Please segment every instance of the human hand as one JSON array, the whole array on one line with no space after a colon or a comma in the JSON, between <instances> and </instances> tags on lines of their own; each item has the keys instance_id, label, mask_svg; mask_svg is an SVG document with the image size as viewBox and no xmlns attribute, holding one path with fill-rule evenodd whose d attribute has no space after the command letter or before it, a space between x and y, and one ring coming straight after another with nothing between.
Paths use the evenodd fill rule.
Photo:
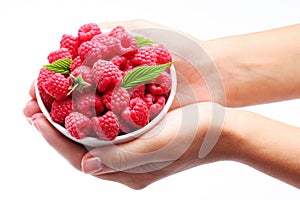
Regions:
<instances>
[{"instance_id":1,"label":"human hand","mask_svg":"<svg viewBox=\"0 0 300 200\"><path fill-rule=\"evenodd\" d=\"M30 92L32 99L26 106L24 110L25 116L29 117L34 125L41 133L48 143L60 153L64 157L77 169L101 179L113 181L121 183L135 189L141 189L158 180L179 172L202 164L216 161L236 155L237 149L232 149L237 145L233 145L228 142L228 135L222 127L226 109L213 103L208 103L194 104L176 109L168 113L165 119L158 124L155 128L142 136L142 137L127 143L96 148L89 151L87 148L68 139L56 130L41 113L37 104L35 97L33 84ZM205 143L205 139L211 141L215 138L215 144Z\"/></svg>"}]
</instances>

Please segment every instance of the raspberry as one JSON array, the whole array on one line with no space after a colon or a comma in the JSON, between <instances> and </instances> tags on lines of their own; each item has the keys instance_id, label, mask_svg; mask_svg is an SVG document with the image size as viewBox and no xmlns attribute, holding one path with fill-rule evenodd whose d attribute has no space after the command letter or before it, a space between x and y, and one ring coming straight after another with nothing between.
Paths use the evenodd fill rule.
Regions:
<instances>
[{"instance_id":1,"label":"raspberry","mask_svg":"<svg viewBox=\"0 0 300 200\"><path fill-rule=\"evenodd\" d=\"M61 48L57 50L52 52L48 55L48 59L49 63L52 63L60 59L69 58L67 59L72 59L72 55L71 54L67 48Z\"/></svg>"},{"instance_id":2,"label":"raspberry","mask_svg":"<svg viewBox=\"0 0 300 200\"><path fill-rule=\"evenodd\" d=\"M87 93L85 94L77 95L75 98L76 111L77 111L85 115L90 118L93 117L100 115L104 110L104 106L102 102L101 98L98 94L92 93Z\"/></svg>"},{"instance_id":3,"label":"raspberry","mask_svg":"<svg viewBox=\"0 0 300 200\"><path fill-rule=\"evenodd\" d=\"M107 54L105 55L105 59L109 60L111 58L116 55L116 39L112 37L110 37L106 34L102 34L95 36L91 41L96 43L100 46L105 46L107 49Z\"/></svg>"},{"instance_id":4,"label":"raspberry","mask_svg":"<svg viewBox=\"0 0 300 200\"><path fill-rule=\"evenodd\" d=\"M94 117L90 120L92 121L92 126L96 134L98 135L99 139L109 141L114 140L117 136L119 132L119 123L118 119L114 113L110 111L107 112L107 113L102 116L98 117Z\"/></svg>"},{"instance_id":5,"label":"raspberry","mask_svg":"<svg viewBox=\"0 0 300 200\"><path fill-rule=\"evenodd\" d=\"M42 86L51 76L55 74L55 72L50 70L45 67L42 67L40 70L38 77L37 81L38 79L37 87L38 85L38 89L41 93L44 89L43 90Z\"/></svg>"},{"instance_id":6,"label":"raspberry","mask_svg":"<svg viewBox=\"0 0 300 200\"><path fill-rule=\"evenodd\" d=\"M91 91L93 87L92 85L93 83L92 69L86 66L80 66L74 70L71 74L72 75L75 77L78 77L81 73L83 80L87 83L91 85L87 87L82 90L81 92L85 93Z\"/></svg>"},{"instance_id":7,"label":"raspberry","mask_svg":"<svg viewBox=\"0 0 300 200\"><path fill-rule=\"evenodd\" d=\"M78 53L77 54L78 50L79 45L80 47L80 42L78 38L79 37L75 37L71 35L64 34L62 37L61 41L60 42L60 48L67 48L71 54L73 59L76 57L77 57Z\"/></svg>"},{"instance_id":8,"label":"raspberry","mask_svg":"<svg viewBox=\"0 0 300 200\"><path fill-rule=\"evenodd\" d=\"M121 88L117 87L117 88L109 90L102 96L102 100L108 110L112 111L115 113L119 113L126 109L127 105L128 106L130 98L129 93L123 88Z\"/></svg>"},{"instance_id":9,"label":"raspberry","mask_svg":"<svg viewBox=\"0 0 300 200\"><path fill-rule=\"evenodd\" d=\"M126 62L127 64L127 60L126 57L122 56L116 56L112 58L111 61L112 63L119 67L120 70L121 66L125 64Z\"/></svg>"},{"instance_id":10,"label":"raspberry","mask_svg":"<svg viewBox=\"0 0 300 200\"><path fill-rule=\"evenodd\" d=\"M99 92L103 92L111 88L112 88L121 81L122 77L122 73L121 72L116 65L115 66L112 62L103 60L98 60L94 65L92 69L93 79L97 86L97 88Z\"/></svg>"},{"instance_id":11,"label":"raspberry","mask_svg":"<svg viewBox=\"0 0 300 200\"><path fill-rule=\"evenodd\" d=\"M70 70L71 72L74 71L77 67L81 66L83 62L82 61L80 57L81 56L77 56L72 62L70 66Z\"/></svg>"},{"instance_id":12,"label":"raspberry","mask_svg":"<svg viewBox=\"0 0 300 200\"><path fill-rule=\"evenodd\" d=\"M163 45L159 44L159 45L153 47L154 51L156 55L157 59L156 63L159 64L164 64L170 62L172 62L172 57L170 53Z\"/></svg>"},{"instance_id":13,"label":"raspberry","mask_svg":"<svg viewBox=\"0 0 300 200\"><path fill-rule=\"evenodd\" d=\"M117 26L115 27L114 27L108 35L111 37L116 37L120 34L126 32L125 28L122 26Z\"/></svg>"},{"instance_id":14,"label":"raspberry","mask_svg":"<svg viewBox=\"0 0 300 200\"><path fill-rule=\"evenodd\" d=\"M51 119L55 122L63 125L65 121L65 118L72 112L73 108L72 100L68 98L60 100L55 100L52 105L52 108L50 113Z\"/></svg>"},{"instance_id":15,"label":"raspberry","mask_svg":"<svg viewBox=\"0 0 300 200\"><path fill-rule=\"evenodd\" d=\"M86 137L90 132L91 128L91 122L89 118L88 118L84 115L78 112L71 112L65 119L65 126L71 136L77 139L81 139Z\"/></svg>"},{"instance_id":16,"label":"raspberry","mask_svg":"<svg viewBox=\"0 0 300 200\"><path fill-rule=\"evenodd\" d=\"M97 43L92 41L88 41L83 43L82 43L78 49L78 53L84 65L89 66L93 66L93 65L96 61L100 59L104 59L108 53L107 47L105 46L100 45Z\"/></svg>"},{"instance_id":17,"label":"raspberry","mask_svg":"<svg viewBox=\"0 0 300 200\"><path fill-rule=\"evenodd\" d=\"M142 85L139 85L130 89L129 88L129 93L131 94L130 98L133 99L137 97L141 98L143 99L145 94L145 90L146 88L144 84L140 84Z\"/></svg>"},{"instance_id":18,"label":"raspberry","mask_svg":"<svg viewBox=\"0 0 300 200\"><path fill-rule=\"evenodd\" d=\"M116 46L117 50L116 50L118 55L124 56L127 57L135 54L138 50L138 46L137 42L133 36L128 33L124 32L117 35L116 40Z\"/></svg>"},{"instance_id":19,"label":"raspberry","mask_svg":"<svg viewBox=\"0 0 300 200\"><path fill-rule=\"evenodd\" d=\"M69 88L72 84L72 82L70 78L65 78L62 74L58 73L56 73L50 77L43 85L43 89L50 95L54 98L57 99L65 99L69 91Z\"/></svg>"},{"instance_id":20,"label":"raspberry","mask_svg":"<svg viewBox=\"0 0 300 200\"><path fill-rule=\"evenodd\" d=\"M158 95L162 95L167 93L171 90L172 84L171 76L166 72L162 72L152 83L149 83L149 89L152 94Z\"/></svg>"},{"instance_id":21,"label":"raspberry","mask_svg":"<svg viewBox=\"0 0 300 200\"><path fill-rule=\"evenodd\" d=\"M156 55L154 51L153 47L149 46L144 46L139 49L139 50L134 56L131 60L134 66L146 66L155 65L157 60Z\"/></svg>"},{"instance_id":22,"label":"raspberry","mask_svg":"<svg viewBox=\"0 0 300 200\"><path fill-rule=\"evenodd\" d=\"M144 98L144 100L147 105L149 109L150 119L153 119L161 112L165 105L165 101L166 101L164 96L160 96L156 97L154 95L150 94L146 94Z\"/></svg>"},{"instance_id":23,"label":"raspberry","mask_svg":"<svg viewBox=\"0 0 300 200\"><path fill-rule=\"evenodd\" d=\"M53 103L55 99L50 95L43 89L41 90L40 91L40 95L43 102L47 110L50 111L52 107L52 103Z\"/></svg>"},{"instance_id":24,"label":"raspberry","mask_svg":"<svg viewBox=\"0 0 300 200\"><path fill-rule=\"evenodd\" d=\"M91 40L95 35L101 34L101 31L98 25L94 23L88 23L90 24L86 24L80 27L78 31L78 36L80 41L83 42Z\"/></svg>"},{"instance_id":25,"label":"raspberry","mask_svg":"<svg viewBox=\"0 0 300 200\"><path fill-rule=\"evenodd\" d=\"M150 116L149 115L149 111L146 103L140 98L136 98L131 100L130 99L129 107L126 108L121 114L122 118L128 123L137 128L143 127L149 123Z\"/></svg>"}]
</instances>

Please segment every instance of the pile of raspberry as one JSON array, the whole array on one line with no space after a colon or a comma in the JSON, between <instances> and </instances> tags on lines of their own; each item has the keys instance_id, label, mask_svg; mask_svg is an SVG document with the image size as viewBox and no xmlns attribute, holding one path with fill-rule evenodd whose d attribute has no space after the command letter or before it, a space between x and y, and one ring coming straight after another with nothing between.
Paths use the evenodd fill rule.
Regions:
<instances>
[{"instance_id":1,"label":"pile of raspberry","mask_svg":"<svg viewBox=\"0 0 300 200\"><path fill-rule=\"evenodd\" d=\"M69 73L64 73L56 72L45 67L40 68L37 85L41 98L53 121L65 127L72 136L77 139L81 139L87 137L93 137L107 141L114 140L118 135L122 135L136 130L145 126L162 111L169 96L172 84L171 78L168 72L168 68L163 72L153 81L141 84L129 89L125 89L121 87L122 80L126 74L135 68L141 66L153 66L168 63L172 61L171 53L162 45L158 44L147 46L138 47L138 41L121 26L117 26L108 33L102 33L98 25L93 23L83 25L79 28L77 36L64 34L60 42L60 48L50 53L48 57L49 64L50 64L62 59L68 59L72 61L68 69ZM72 90L81 80L86 84L84 88Z\"/></svg>"}]
</instances>

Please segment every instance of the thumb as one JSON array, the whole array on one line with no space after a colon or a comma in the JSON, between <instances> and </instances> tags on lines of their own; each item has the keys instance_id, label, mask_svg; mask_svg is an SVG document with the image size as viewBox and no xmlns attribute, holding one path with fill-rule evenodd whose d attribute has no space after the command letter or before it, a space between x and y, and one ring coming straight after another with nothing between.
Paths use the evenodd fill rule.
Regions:
<instances>
[{"instance_id":1,"label":"thumb","mask_svg":"<svg viewBox=\"0 0 300 200\"><path fill-rule=\"evenodd\" d=\"M152 129L141 137L130 142L117 145L110 145L93 149L83 157L81 164L82 164L82 169L85 173L94 174L102 174L120 171L125 171L133 173L135 169L139 169L136 173L150 172L148 170L155 170L159 167L161 168L165 166L163 163L167 163L169 164L182 156L191 145L197 131L197 123L191 123L191 119L182 121L185 118L183 113L197 113L194 106L188 106L189 108L182 109L182 108L174 110L168 113L166 117L161 121ZM141 168L141 166L145 166L145 168Z\"/></svg>"}]
</instances>

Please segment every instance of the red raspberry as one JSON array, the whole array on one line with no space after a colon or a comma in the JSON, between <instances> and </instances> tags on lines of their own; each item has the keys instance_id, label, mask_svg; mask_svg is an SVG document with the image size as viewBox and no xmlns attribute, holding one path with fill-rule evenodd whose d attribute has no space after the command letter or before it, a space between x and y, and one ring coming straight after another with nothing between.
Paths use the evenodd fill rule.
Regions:
<instances>
[{"instance_id":1,"label":"red raspberry","mask_svg":"<svg viewBox=\"0 0 300 200\"><path fill-rule=\"evenodd\" d=\"M93 88L93 82L92 69L90 67L84 66L80 66L74 70L71 74L72 75L75 77L78 77L81 73L83 80L87 83L91 85L87 87L82 90L81 92L85 93L91 91Z\"/></svg>"},{"instance_id":2,"label":"red raspberry","mask_svg":"<svg viewBox=\"0 0 300 200\"><path fill-rule=\"evenodd\" d=\"M158 45L153 47L154 51L156 55L157 59L156 63L159 64L166 64L164 63L172 62L172 57L169 51L161 44Z\"/></svg>"},{"instance_id":3,"label":"red raspberry","mask_svg":"<svg viewBox=\"0 0 300 200\"><path fill-rule=\"evenodd\" d=\"M104 110L104 106L102 102L101 98L98 94L92 93L85 93L87 94L75 95L77 96L72 98L75 100L76 110L77 111L85 115L90 118L93 117L100 115Z\"/></svg>"},{"instance_id":4,"label":"red raspberry","mask_svg":"<svg viewBox=\"0 0 300 200\"><path fill-rule=\"evenodd\" d=\"M117 88L109 90L102 96L102 100L105 105L107 109L112 111L115 113L119 113L126 109L127 105L128 106L130 98L129 93L123 88L117 87Z\"/></svg>"},{"instance_id":5,"label":"red raspberry","mask_svg":"<svg viewBox=\"0 0 300 200\"><path fill-rule=\"evenodd\" d=\"M103 92L109 89L114 87L120 82L122 78L122 74L121 72L116 65L115 66L112 62L103 60L98 60L94 65L92 69L93 79L97 86L97 88L99 92Z\"/></svg>"},{"instance_id":6,"label":"red raspberry","mask_svg":"<svg viewBox=\"0 0 300 200\"><path fill-rule=\"evenodd\" d=\"M125 28L122 26L117 26L115 27L114 27L108 35L112 37L116 37L120 34L126 32Z\"/></svg>"},{"instance_id":7,"label":"red raspberry","mask_svg":"<svg viewBox=\"0 0 300 200\"><path fill-rule=\"evenodd\" d=\"M80 41L83 42L91 40L95 35L101 34L101 31L98 25L94 23L88 23L90 24L86 24L80 27L80 29L78 31L78 36Z\"/></svg>"},{"instance_id":8,"label":"red raspberry","mask_svg":"<svg viewBox=\"0 0 300 200\"><path fill-rule=\"evenodd\" d=\"M45 90L42 87L42 86L51 76L55 74L55 72L50 70L45 67L42 67L40 70L37 81L38 81L37 86L38 86L38 90L41 92Z\"/></svg>"},{"instance_id":9,"label":"red raspberry","mask_svg":"<svg viewBox=\"0 0 300 200\"><path fill-rule=\"evenodd\" d=\"M123 56L127 57L135 54L138 50L138 46L137 42L133 36L128 33L124 32L117 35L116 40L116 48L117 54Z\"/></svg>"},{"instance_id":10,"label":"red raspberry","mask_svg":"<svg viewBox=\"0 0 300 200\"><path fill-rule=\"evenodd\" d=\"M71 72L75 70L75 69L83 64L82 60L81 60L80 56L77 56L72 62L70 66L70 70Z\"/></svg>"},{"instance_id":11,"label":"red raspberry","mask_svg":"<svg viewBox=\"0 0 300 200\"><path fill-rule=\"evenodd\" d=\"M113 112L109 111L107 113L102 116L98 117L94 117L91 119L92 123L92 126L96 134L98 135L99 139L109 141L114 140L117 136L119 132L119 122L117 117Z\"/></svg>"},{"instance_id":12,"label":"red raspberry","mask_svg":"<svg viewBox=\"0 0 300 200\"><path fill-rule=\"evenodd\" d=\"M172 81L171 77L167 72L163 72L151 83L149 83L149 89L152 94L158 95L162 95L168 93L171 89L172 85Z\"/></svg>"},{"instance_id":13,"label":"red raspberry","mask_svg":"<svg viewBox=\"0 0 300 200\"><path fill-rule=\"evenodd\" d=\"M69 91L69 88L72 84L72 82L70 78L65 78L62 74L58 73L56 73L50 77L43 85L43 89L50 95L54 98L57 99L65 99Z\"/></svg>"},{"instance_id":14,"label":"red raspberry","mask_svg":"<svg viewBox=\"0 0 300 200\"><path fill-rule=\"evenodd\" d=\"M144 84L142 84L137 86L136 86L130 89L129 88L129 93L131 94L130 98L133 99L137 97L138 97L143 99L145 94L145 90L146 88Z\"/></svg>"},{"instance_id":15,"label":"red raspberry","mask_svg":"<svg viewBox=\"0 0 300 200\"><path fill-rule=\"evenodd\" d=\"M100 46L105 46L107 49L107 54L105 55L105 59L109 60L111 58L115 56L116 52L116 39L112 37L110 37L106 34L102 34L95 36L91 41L96 43Z\"/></svg>"},{"instance_id":16,"label":"red raspberry","mask_svg":"<svg viewBox=\"0 0 300 200\"><path fill-rule=\"evenodd\" d=\"M143 127L149 123L150 116L149 115L149 111L146 103L140 98L137 98L130 100L129 107L127 107L127 109L123 111L121 115L124 120L131 125L136 128L140 128Z\"/></svg>"},{"instance_id":17,"label":"red raspberry","mask_svg":"<svg viewBox=\"0 0 300 200\"><path fill-rule=\"evenodd\" d=\"M117 56L113 57L110 61L114 64L119 67L120 70L121 68L121 66L125 64L127 62L127 58L123 56Z\"/></svg>"},{"instance_id":18,"label":"red raspberry","mask_svg":"<svg viewBox=\"0 0 300 200\"><path fill-rule=\"evenodd\" d=\"M75 37L71 35L64 34L62 37L62 38L60 42L60 48L67 48L71 54L73 59L76 57L77 57L78 53L78 49L80 45L80 42L78 38L79 37Z\"/></svg>"},{"instance_id":19,"label":"red raspberry","mask_svg":"<svg viewBox=\"0 0 300 200\"><path fill-rule=\"evenodd\" d=\"M83 62L83 65L89 66L93 66L93 65L97 60L105 58L108 52L107 47L105 46L100 45L97 43L92 41L89 41L82 43L78 49L78 53L80 57Z\"/></svg>"},{"instance_id":20,"label":"red raspberry","mask_svg":"<svg viewBox=\"0 0 300 200\"><path fill-rule=\"evenodd\" d=\"M50 114L51 118L53 121L62 125L64 124L66 116L67 116L72 112L73 108L72 100L68 98L60 100L55 100L52 105L52 108Z\"/></svg>"},{"instance_id":21,"label":"red raspberry","mask_svg":"<svg viewBox=\"0 0 300 200\"><path fill-rule=\"evenodd\" d=\"M57 50L52 52L48 55L48 59L49 63L52 63L60 59L69 58L67 59L72 59L72 55L71 54L67 48L61 48Z\"/></svg>"},{"instance_id":22,"label":"red raspberry","mask_svg":"<svg viewBox=\"0 0 300 200\"><path fill-rule=\"evenodd\" d=\"M41 90L40 91L40 95L43 102L47 110L50 111L52 107L52 103L53 103L55 99L50 95L43 89Z\"/></svg>"},{"instance_id":23,"label":"red raspberry","mask_svg":"<svg viewBox=\"0 0 300 200\"><path fill-rule=\"evenodd\" d=\"M90 132L91 128L91 122L89 118L88 118L84 115L78 112L71 112L65 119L65 126L67 130L70 134L73 137L77 139L81 139L86 137Z\"/></svg>"},{"instance_id":24,"label":"red raspberry","mask_svg":"<svg viewBox=\"0 0 300 200\"><path fill-rule=\"evenodd\" d=\"M154 51L153 47L149 46L144 46L139 49L139 50L134 56L131 60L134 66L148 66L155 65L157 60L156 55Z\"/></svg>"},{"instance_id":25,"label":"red raspberry","mask_svg":"<svg viewBox=\"0 0 300 200\"><path fill-rule=\"evenodd\" d=\"M166 99L165 98L164 96L159 96L155 97L154 95L150 94L146 94L144 98L144 100L147 105L149 109L150 119L154 119L162 110L164 108Z\"/></svg>"}]
</instances>

